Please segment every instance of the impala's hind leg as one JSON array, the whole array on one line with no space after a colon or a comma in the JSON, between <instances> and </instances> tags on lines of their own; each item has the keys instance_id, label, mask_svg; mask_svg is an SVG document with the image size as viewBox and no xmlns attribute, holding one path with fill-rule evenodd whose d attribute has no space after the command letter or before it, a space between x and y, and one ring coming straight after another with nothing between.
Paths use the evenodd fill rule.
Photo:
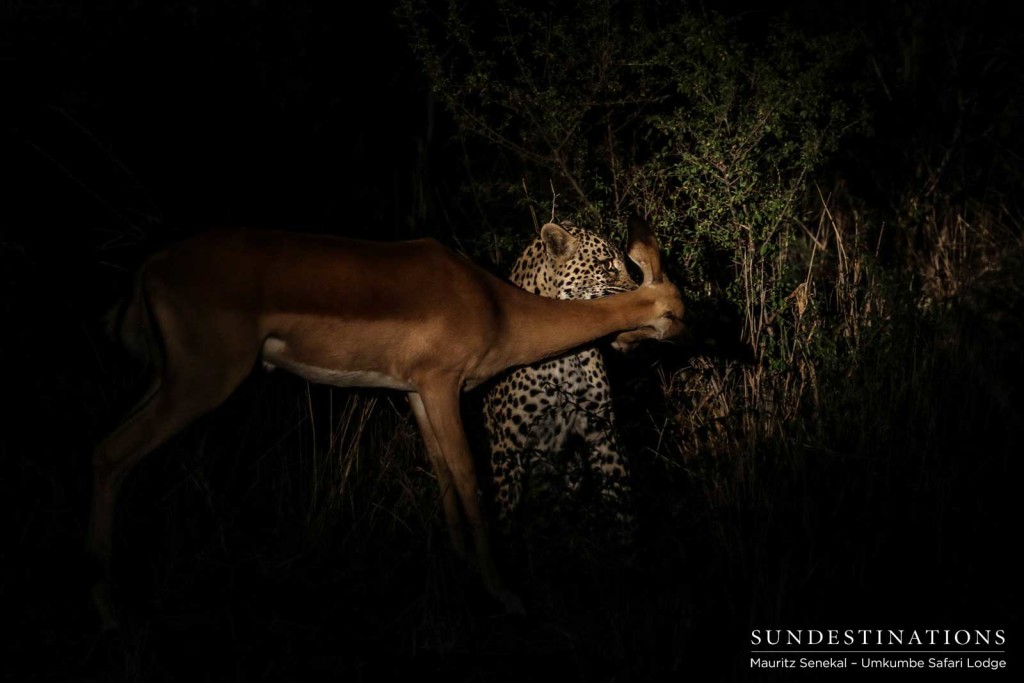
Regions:
<instances>
[{"instance_id":1,"label":"impala's hind leg","mask_svg":"<svg viewBox=\"0 0 1024 683\"><path fill-rule=\"evenodd\" d=\"M103 572L101 581L94 587L93 597L105 627L114 627L116 623L109 595L110 569L114 515L118 489L128 473L137 462L195 419L223 402L243 380L255 361L255 352L251 361L220 363L216 357L201 364L176 362L182 356L170 348L166 364L144 398L120 425L96 447L93 456L93 490L88 542L89 551L100 562Z\"/></svg>"}]
</instances>

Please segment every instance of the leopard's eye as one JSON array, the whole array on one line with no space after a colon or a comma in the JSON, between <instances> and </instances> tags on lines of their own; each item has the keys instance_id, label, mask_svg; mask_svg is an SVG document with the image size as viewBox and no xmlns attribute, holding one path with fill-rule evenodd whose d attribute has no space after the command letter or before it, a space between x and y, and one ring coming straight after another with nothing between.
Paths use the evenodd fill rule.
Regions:
<instances>
[{"instance_id":1,"label":"leopard's eye","mask_svg":"<svg viewBox=\"0 0 1024 683\"><path fill-rule=\"evenodd\" d=\"M607 274L615 274L618 270L615 264L615 258L611 258L600 262L603 268Z\"/></svg>"}]
</instances>

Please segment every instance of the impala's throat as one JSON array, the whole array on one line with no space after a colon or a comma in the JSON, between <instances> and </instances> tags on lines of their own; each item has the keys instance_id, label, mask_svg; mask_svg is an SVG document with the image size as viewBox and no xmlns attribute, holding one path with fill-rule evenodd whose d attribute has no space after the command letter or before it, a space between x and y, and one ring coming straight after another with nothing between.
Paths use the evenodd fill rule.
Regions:
<instances>
[{"instance_id":1,"label":"impala's throat","mask_svg":"<svg viewBox=\"0 0 1024 683\"><path fill-rule=\"evenodd\" d=\"M289 355L287 343L281 339L270 337L264 342L261 354L262 362L268 370L280 367L311 382L339 387L385 388L407 391L414 391L415 387L410 383L377 371L363 370L340 370L301 362Z\"/></svg>"}]
</instances>

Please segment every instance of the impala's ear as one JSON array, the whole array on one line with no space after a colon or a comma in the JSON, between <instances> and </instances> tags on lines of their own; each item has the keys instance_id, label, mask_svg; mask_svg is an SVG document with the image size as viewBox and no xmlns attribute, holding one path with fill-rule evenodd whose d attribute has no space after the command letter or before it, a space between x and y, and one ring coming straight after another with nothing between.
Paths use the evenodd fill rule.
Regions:
<instances>
[{"instance_id":1,"label":"impala's ear","mask_svg":"<svg viewBox=\"0 0 1024 683\"><path fill-rule=\"evenodd\" d=\"M565 262L575 254L578 247L578 240L565 229L555 223L548 223L541 228L541 239L550 257L557 263Z\"/></svg>"},{"instance_id":2,"label":"impala's ear","mask_svg":"<svg viewBox=\"0 0 1024 683\"><path fill-rule=\"evenodd\" d=\"M661 282L663 278L659 249L657 241L645 220L637 216L632 216L629 221L629 239L628 254L630 258L643 271L643 285Z\"/></svg>"}]
</instances>

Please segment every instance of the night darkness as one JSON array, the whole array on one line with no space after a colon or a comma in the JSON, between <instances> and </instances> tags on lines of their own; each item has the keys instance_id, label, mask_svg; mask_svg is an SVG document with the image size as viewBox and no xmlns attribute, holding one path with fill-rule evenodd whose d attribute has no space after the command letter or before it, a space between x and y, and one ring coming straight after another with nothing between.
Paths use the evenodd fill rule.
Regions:
<instances>
[{"instance_id":1,"label":"night darkness","mask_svg":"<svg viewBox=\"0 0 1024 683\"><path fill-rule=\"evenodd\" d=\"M819 167L813 181L870 244L874 281L860 280L859 311L877 321L840 371L838 345L802 349L800 381L816 384L779 429L751 442L724 432L759 412L754 408L697 424L690 382L784 367L752 352L740 313L726 305L728 254L706 269L708 298L689 302L691 332L683 343L610 360L625 441L633 458L640 531L633 550L610 548L573 521L535 523L531 537L499 544L498 561L527 604L528 618L505 616L448 546L434 483L405 400L384 390L332 391L281 373L255 374L227 401L142 462L123 487L116 511L114 577L122 615L119 630L103 633L88 594L98 570L84 552L92 448L141 393L144 375L104 330L103 316L129 290L132 272L149 253L182 238L221 226L261 227L387 240L433 237L502 276L532 230L531 212L503 195L467 191L529 174L479 138L460 137L458 123L435 96L390 3L240 2L17 2L0 3L0 169L0 244L2 396L0 499L7 523L0 552L1 679L13 681L215 681L393 680L412 675L471 681L533 681L543 670L572 681L873 679L885 672L757 670L750 665L752 629L1002 630L1007 671L1020 668L1019 446L1024 424L1019 383L1024 262L1021 59L1017 18L989 3L903 2L876 14L866 3L692 3L695 16L713 9L732 19L738 39L755 43L762 27L777 20L813 35L844 29L861 42L836 91L871 114ZM477 392L463 402L476 453L486 452ZM956 268L926 226L954 225ZM834 287L822 320L843 316L842 288ZM676 262L671 277L692 292L705 291ZM680 219L676 256L699 218ZM532 189L543 211L548 179ZM917 59L927 48L957 59ZM953 671L950 680L974 680L969 671ZM819 340L843 334L822 326Z\"/></svg>"}]
</instances>

